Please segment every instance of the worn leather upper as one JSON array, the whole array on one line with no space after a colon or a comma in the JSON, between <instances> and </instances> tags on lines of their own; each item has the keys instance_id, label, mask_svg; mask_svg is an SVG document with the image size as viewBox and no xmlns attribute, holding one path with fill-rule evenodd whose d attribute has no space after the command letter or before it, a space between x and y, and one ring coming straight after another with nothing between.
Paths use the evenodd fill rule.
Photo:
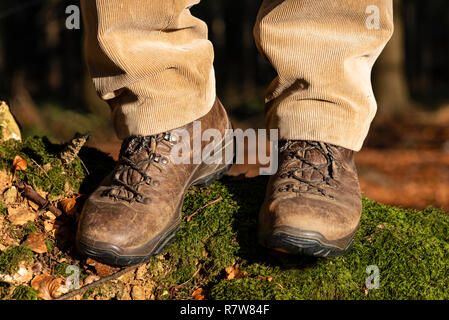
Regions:
<instances>
[{"instance_id":1,"label":"worn leather upper","mask_svg":"<svg viewBox=\"0 0 449 320\"><path fill-rule=\"evenodd\" d=\"M326 239L332 241L349 241L345 237L352 236L358 226L362 210L361 196L356 169L353 158L353 151L332 145L313 141L287 141L282 143L280 147L279 168L278 172L270 178L267 188L266 197L260 213L260 236L265 237L280 229L294 232L302 231L320 234Z\"/></svg>"},{"instance_id":2,"label":"worn leather upper","mask_svg":"<svg viewBox=\"0 0 449 320\"><path fill-rule=\"evenodd\" d=\"M136 255L145 254L146 246L152 246L151 242L161 234L167 232L179 223L184 195L188 187L197 179L217 170L217 165L209 166L202 164L175 164L170 153L175 144L184 143L180 137L180 130L187 130L190 135L190 146L193 147L193 123L187 125L158 135L145 137L141 136L129 138L123 142L119 161L113 172L109 175L89 198L84 207L80 218L77 236L78 240L88 245L99 249L114 250L117 254ZM201 134L205 129L212 128L218 129L223 134L229 127L229 121L221 103L217 100L212 109L206 115L199 119L202 129ZM194 154L193 148L190 152L191 159ZM207 143L203 141L202 148Z\"/></svg>"}]
</instances>

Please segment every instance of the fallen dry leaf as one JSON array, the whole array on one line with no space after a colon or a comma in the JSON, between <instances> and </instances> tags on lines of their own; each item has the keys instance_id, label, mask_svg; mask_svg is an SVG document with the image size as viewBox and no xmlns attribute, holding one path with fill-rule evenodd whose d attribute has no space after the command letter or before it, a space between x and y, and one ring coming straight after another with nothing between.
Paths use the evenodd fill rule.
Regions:
<instances>
[{"instance_id":1,"label":"fallen dry leaf","mask_svg":"<svg viewBox=\"0 0 449 320\"><path fill-rule=\"evenodd\" d=\"M39 297L45 300L51 300L55 298L58 290L64 281L65 279L61 277L55 278L48 274L44 273L35 277L31 282L32 288L39 291Z\"/></svg>"},{"instance_id":2,"label":"fallen dry leaf","mask_svg":"<svg viewBox=\"0 0 449 320\"><path fill-rule=\"evenodd\" d=\"M74 198L67 198L60 201L60 205L62 209L67 215L71 216L75 214L76 212L76 199Z\"/></svg>"},{"instance_id":3,"label":"fallen dry leaf","mask_svg":"<svg viewBox=\"0 0 449 320\"><path fill-rule=\"evenodd\" d=\"M205 298L206 293L204 289L203 288L199 288L195 290L192 295L193 300L204 300Z\"/></svg>"},{"instance_id":4,"label":"fallen dry leaf","mask_svg":"<svg viewBox=\"0 0 449 320\"><path fill-rule=\"evenodd\" d=\"M45 232L52 237L55 237L56 235L55 221L49 220L51 221L45 220L43 223Z\"/></svg>"},{"instance_id":5,"label":"fallen dry leaf","mask_svg":"<svg viewBox=\"0 0 449 320\"><path fill-rule=\"evenodd\" d=\"M13 167L15 171L22 171L27 169L27 164L26 160L21 157L21 156L18 155L14 158L13 163Z\"/></svg>"},{"instance_id":6,"label":"fallen dry leaf","mask_svg":"<svg viewBox=\"0 0 449 320\"><path fill-rule=\"evenodd\" d=\"M54 223L55 225L54 221L50 220L45 220L43 224L44 224L44 228L45 232L50 232L54 230Z\"/></svg>"},{"instance_id":7,"label":"fallen dry leaf","mask_svg":"<svg viewBox=\"0 0 449 320\"><path fill-rule=\"evenodd\" d=\"M3 203L6 204L12 204L16 202L18 194L18 191L16 187L14 186L13 186L9 188L3 193Z\"/></svg>"},{"instance_id":8,"label":"fallen dry leaf","mask_svg":"<svg viewBox=\"0 0 449 320\"><path fill-rule=\"evenodd\" d=\"M16 246L20 244L18 239L14 237L14 231L12 235L10 230L5 230L5 228L0 228L0 251L4 251L11 246ZM1 227L5 218L4 217L0 215L0 225Z\"/></svg>"},{"instance_id":9,"label":"fallen dry leaf","mask_svg":"<svg viewBox=\"0 0 449 320\"><path fill-rule=\"evenodd\" d=\"M27 200L28 205L29 205L33 210L38 211L40 207L40 205L30 200Z\"/></svg>"},{"instance_id":10,"label":"fallen dry leaf","mask_svg":"<svg viewBox=\"0 0 449 320\"><path fill-rule=\"evenodd\" d=\"M145 291L143 287L138 285L134 285L132 288L131 292L131 296L133 300L145 300Z\"/></svg>"},{"instance_id":11,"label":"fallen dry leaf","mask_svg":"<svg viewBox=\"0 0 449 320\"><path fill-rule=\"evenodd\" d=\"M122 275L116 279L116 280L124 282L130 282L134 280L135 276L135 274L134 270L132 270Z\"/></svg>"},{"instance_id":12,"label":"fallen dry leaf","mask_svg":"<svg viewBox=\"0 0 449 320\"><path fill-rule=\"evenodd\" d=\"M120 269L118 268L114 268L110 266L103 264L94 260L90 258L88 258L85 263L95 268L96 271L98 276L102 277L106 277L111 275Z\"/></svg>"},{"instance_id":13,"label":"fallen dry leaf","mask_svg":"<svg viewBox=\"0 0 449 320\"><path fill-rule=\"evenodd\" d=\"M229 280L243 278L247 276L248 275L247 272L241 271L239 270L238 266L234 266L236 267L226 267L225 269L227 276L226 275L226 280Z\"/></svg>"},{"instance_id":14,"label":"fallen dry leaf","mask_svg":"<svg viewBox=\"0 0 449 320\"><path fill-rule=\"evenodd\" d=\"M38 262L34 264L31 268L31 270L32 270L34 274L38 274L42 272L43 266L41 262Z\"/></svg>"},{"instance_id":15,"label":"fallen dry leaf","mask_svg":"<svg viewBox=\"0 0 449 320\"><path fill-rule=\"evenodd\" d=\"M55 215L50 211L45 211L42 215L45 219L50 220L56 220L56 215Z\"/></svg>"},{"instance_id":16,"label":"fallen dry leaf","mask_svg":"<svg viewBox=\"0 0 449 320\"><path fill-rule=\"evenodd\" d=\"M29 282L32 278L33 274L31 267L24 262L21 262L19 265L18 271L11 275L0 274L0 281L13 284L21 284Z\"/></svg>"},{"instance_id":17,"label":"fallen dry leaf","mask_svg":"<svg viewBox=\"0 0 449 320\"><path fill-rule=\"evenodd\" d=\"M47 251L47 247L45 243L45 235L33 232L29 234L23 244L27 246L32 250L37 253L46 253Z\"/></svg>"},{"instance_id":18,"label":"fallen dry leaf","mask_svg":"<svg viewBox=\"0 0 449 320\"><path fill-rule=\"evenodd\" d=\"M101 279L100 278L100 277L96 275L91 275L87 276L84 280L83 286L84 285L88 285Z\"/></svg>"},{"instance_id":19,"label":"fallen dry leaf","mask_svg":"<svg viewBox=\"0 0 449 320\"><path fill-rule=\"evenodd\" d=\"M270 282L274 279L273 278L269 276L267 277L260 275L259 275L255 278L263 280Z\"/></svg>"},{"instance_id":20,"label":"fallen dry leaf","mask_svg":"<svg viewBox=\"0 0 449 320\"><path fill-rule=\"evenodd\" d=\"M10 246L6 246L1 243L0 244L0 253L4 251L6 251L6 249Z\"/></svg>"},{"instance_id":21,"label":"fallen dry leaf","mask_svg":"<svg viewBox=\"0 0 449 320\"><path fill-rule=\"evenodd\" d=\"M8 215L7 217L10 222L15 225L19 225L22 226L31 221L34 221L36 217L36 213L31 210L31 209L25 207L19 206L21 207L12 208L12 207L8 208Z\"/></svg>"},{"instance_id":22,"label":"fallen dry leaf","mask_svg":"<svg viewBox=\"0 0 449 320\"><path fill-rule=\"evenodd\" d=\"M7 187L11 185L11 181L12 179L10 173L4 170L0 170L0 192L3 192Z\"/></svg>"},{"instance_id":23,"label":"fallen dry leaf","mask_svg":"<svg viewBox=\"0 0 449 320\"><path fill-rule=\"evenodd\" d=\"M144 280L147 273L148 272L147 267L146 265L141 265L136 271L136 279L139 280Z\"/></svg>"}]
</instances>

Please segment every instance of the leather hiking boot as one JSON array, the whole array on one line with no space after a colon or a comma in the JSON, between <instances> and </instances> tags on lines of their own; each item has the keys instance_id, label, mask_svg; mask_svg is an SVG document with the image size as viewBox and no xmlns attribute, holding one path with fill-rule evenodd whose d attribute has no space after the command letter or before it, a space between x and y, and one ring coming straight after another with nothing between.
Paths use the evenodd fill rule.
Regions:
<instances>
[{"instance_id":1,"label":"leather hiking boot","mask_svg":"<svg viewBox=\"0 0 449 320\"><path fill-rule=\"evenodd\" d=\"M231 126L224 108L217 99L212 109L203 117L185 126L163 133L152 136L132 136L124 141L121 149L118 163L112 173L105 178L101 184L85 203L79 222L77 236L77 246L80 252L98 261L112 265L123 266L137 264L148 260L152 255L160 253L174 236L181 223L181 214L184 197L189 187L193 185L207 186L220 177L230 168L233 156L233 139L229 138ZM211 129L221 137L204 143L201 138L205 129ZM204 151L206 147L219 153L205 153L209 155L226 155L231 161L221 158L213 161L209 158L204 159ZM176 146L178 150L187 150L184 163L179 163L177 156L173 151ZM184 139L186 131L189 135Z\"/></svg>"},{"instance_id":2,"label":"leather hiking boot","mask_svg":"<svg viewBox=\"0 0 449 320\"><path fill-rule=\"evenodd\" d=\"M362 208L361 196L356 169L353 158L353 151L326 143L310 141L284 141L280 144L279 155L279 170L275 175L271 176L267 188L266 196L259 215L259 241L263 246L284 252L302 254L320 257L331 257L341 255L347 252L351 246L359 224Z\"/></svg>"}]
</instances>

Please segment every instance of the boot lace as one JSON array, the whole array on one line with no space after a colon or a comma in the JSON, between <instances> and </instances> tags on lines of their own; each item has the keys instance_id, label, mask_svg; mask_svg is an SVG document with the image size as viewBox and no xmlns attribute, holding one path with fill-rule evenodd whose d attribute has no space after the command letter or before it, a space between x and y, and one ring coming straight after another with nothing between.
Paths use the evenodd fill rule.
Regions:
<instances>
[{"instance_id":1,"label":"boot lace","mask_svg":"<svg viewBox=\"0 0 449 320\"><path fill-rule=\"evenodd\" d=\"M148 204L151 200L139 191L139 187L144 184L154 187L158 187L160 183L147 174L152 166L160 172L163 172L163 167L169 163L169 159L158 153L156 151L159 144L165 144L170 150L177 141L178 137L170 133L164 133L153 136L132 136L126 139L123 143L120 151L119 160L114 173L111 186L102 193L102 196L129 202L136 202ZM146 156L139 160L131 160L132 156L138 154L143 151L146 152ZM134 173L138 173L137 179L134 179ZM127 182L132 175L132 183ZM124 179L120 177L127 177Z\"/></svg>"},{"instance_id":2,"label":"boot lace","mask_svg":"<svg viewBox=\"0 0 449 320\"><path fill-rule=\"evenodd\" d=\"M301 144L302 141L286 141L280 148L280 152L288 152L287 159L291 161L300 161L302 164L301 168L290 169L280 175L281 178L285 179L289 178L295 180L295 182L286 184L279 188L279 192L289 192L314 194L328 197L333 199L333 196L327 193L328 188L335 188L335 178L336 180L338 166L330 144L312 141L305 141ZM326 163L316 164L310 161L304 156L306 152L317 151L325 158ZM319 173L319 179L306 179L302 173L309 170Z\"/></svg>"}]
</instances>

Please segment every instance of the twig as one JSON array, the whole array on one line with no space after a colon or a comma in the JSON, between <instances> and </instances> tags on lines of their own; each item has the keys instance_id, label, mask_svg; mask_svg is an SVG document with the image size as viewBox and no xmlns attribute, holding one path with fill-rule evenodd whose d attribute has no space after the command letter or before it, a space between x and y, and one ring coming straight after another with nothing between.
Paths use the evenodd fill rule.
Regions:
<instances>
[{"instance_id":1,"label":"twig","mask_svg":"<svg viewBox=\"0 0 449 320\"><path fill-rule=\"evenodd\" d=\"M189 222L193 216L197 214L199 211L205 208L218 202L223 200L222 196L219 197L219 198L209 203L208 203L195 211L195 212L190 215L186 217L186 221Z\"/></svg>"},{"instance_id":2,"label":"twig","mask_svg":"<svg viewBox=\"0 0 449 320\"><path fill-rule=\"evenodd\" d=\"M99 285L109 281L114 280L122 275L127 273L138 268L139 267L145 264L146 263L142 263L137 265L136 265L129 267L128 267L109 276L102 278L99 280L85 286L81 287L81 288L70 292L54 300L67 300L85 292L86 291Z\"/></svg>"},{"instance_id":3,"label":"twig","mask_svg":"<svg viewBox=\"0 0 449 320\"><path fill-rule=\"evenodd\" d=\"M32 187L28 185L23 181L18 179L15 183L15 185L23 194L27 199L32 201L39 205L41 210L42 209L47 209L58 217L62 215L62 211L50 204L50 202L41 196L35 191L34 191Z\"/></svg>"},{"instance_id":4,"label":"twig","mask_svg":"<svg viewBox=\"0 0 449 320\"><path fill-rule=\"evenodd\" d=\"M49 180L50 178L47 173L35 160L30 157L31 161L38 166L47 177Z\"/></svg>"},{"instance_id":5,"label":"twig","mask_svg":"<svg viewBox=\"0 0 449 320\"><path fill-rule=\"evenodd\" d=\"M201 263L198 268L192 276L188 280L181 284L175 286L174 289L178 289L183 286L189 282L198 274L202 267Z\"/></svg>"},{"instance_id":6,"label":"twig","mask_svg":"<svg viewBox=\"0 0 449 320\"><path fill-rule=\"evenodd\" d=\"M82 165L86 171L87 174L90 175L90 173L87 167L80 157L78 155L77 157L80 161Z\"/></svg>"},{"instance_id":7,"label":"twig","mask_svg":"<svg viewBox=\"0 0 449 320\"><path fill-rule=\"evenodd\" d=\"M282 289L284 289L284 287L279 283L272 283L276 285L277 285Z\"/></svg>"}]
</instances>

